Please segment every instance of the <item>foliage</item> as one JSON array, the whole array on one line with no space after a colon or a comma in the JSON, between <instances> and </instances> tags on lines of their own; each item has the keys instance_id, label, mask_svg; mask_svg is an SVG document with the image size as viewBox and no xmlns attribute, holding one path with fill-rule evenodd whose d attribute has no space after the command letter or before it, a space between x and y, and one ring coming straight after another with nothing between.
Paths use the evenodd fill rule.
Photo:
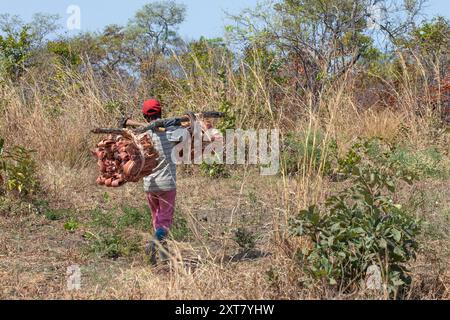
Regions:
<instances>
[{"instance_id":1,"label":"foliage","mask_svg":"<svg viewBox=\"0 0 450 320\"><path fill-rule=\"evenodd\" d=\"M254 234L250 231L246 229L243 227L239 227L234 231L234 235L233 239L239 246L241 248L248 251L254 249L256 245L256 238Z\"/></svg>"},{"instance_id":2,"label":"foliage","mask_svg":"<svg viewBox=\"0 0 450 320\"><path fill-rule=\"evenodd\" d=\"M254 45L276 48L277 52L282 52L286 62L285 73L295 79L300 92L311 92L316 96L327 83L333 82L341 77L363 60L367 62L378 57L379 51L374 47L375 30L385 34L393 41L400 35L405 34L412 26L421 4L419 1L410 2L410 6L404 6L401 1L375 0L330 0L326 1L306 0L284 0L259 6L253 10L249 9L234 18L237 26L229 26L227 30L234 39L248 48ZM374 11L386 13L374 16Z\"/></svg>"},{"instance_id":3,"label":"foliage","mask_svg":"<svg viewBox=\"0 0 450 320\"><path fill-rule=\"evenodd\" d=\"M69 232L73 233L74 232L78 229L79 225L78 221L76 219L72 218L70 218L64 225L64 229L68 231Z\"/></svg>"},{"instance_id":4,"label":"foliage","mask_svg":"<svg viewBox=\"0 0 450 320\"><path fill-rule=\"evenodd\" d=\"M222 84L222 88L220 93L221 97L221 102L219 108L220 112L224 113L224 117L220 120L216 127L220 131L224 137L227 129L235 129L236 125L236 116L233 111L233 107L232 103L228 100L227 95L227 89L228 83L225 70L221 70L218 74L220 80ZM201 164L200 169L203 173L205 175L212 178L225 178L230 176L230 173L225 164L221 163L215 163L209 164L205 162Z\"/></svg>"},{"instance_id":5,"label":"foliage","mask_svg":"<svg viewBox=\"0 0 450 320\"><path fill-rule=\"evenodd\" d=\"M439 16L429 21L424 23L413 30L407 35L399 40L399 45L405 48L408 48L418 52L425 56L430 56L439 57L440 55L448 50L449 46L448 40L450 36L450 25L449 20L441 16Z\"/></svg>"},{"instance_id":6,"label":"foliage","mask_svg":"<svg viewBox=\"0 0 450 320\"><path fill-rule=\"evenodd\" d=\"M31 55L31 41L29 31L27 27L24 27L18 35L9 34L5 37L0 34L0 74L15 79L19 78L21 74L25 71L28 61Z\"/></svg>"},{"instance_id":7,"label":"foliage","mask_svg":"<svg viewBox=\"0 0 450 320\"><path fill-rule=\"evenodd\" d=\"M32 197L39 189L39 182L36 173L37 167L32 155L34 151L18 146L16 146L9 150L4 150L4 140L0 138L0 181L5 187L6 191L16 193L23 197ZM4 177L2 179L2 172Z\"/></svg>"},{"instance_id":8,"label":"foliage","mask_svg":"<svg viewBox=\"0 0 450 320\"><path fill-rule=\"evenodd\" d=\"M188 225L188 223L185 217L182 212L181 212L177 210L176 211L174 215L174 221L170 231L170 234L173 239L177 241L184 241L188 240L191 236L191 231Z\"/></svg>"},{"instance_id":9,"label":"foliage","mask_svg":"<svg viewBox=\"0 0 450 320\"><path fill-rule=\"evenodd\" d=\"M148 231L150 217L145 209L141 210L128 206L123 206L119 215L115 214L117 209L109 210L105 210L98 208L90 212L90 220L87 230L84 234L84 238L89 242L89 251L103 257L114 259L124 256L128 256L139 251L140 246L141 236L136 234L129 234L126 232L127 228L135 228L144 231Z\"/></svg>"},{"instance_id":10,"label":"foliage","mask_svg":"<svg viewBox=\"0 0 450 320\"><path fill-rule=\"evenodd\" d=\"M412 177L387 164L383 165L361 162L362 156L356 146L342 164L345 173L351 181L351 186L339 193L328 198L322 208L316 205L300 212L298 216L290 222L290 229L293 235L308 237L313 245L311 249L304 249L297 253L299 262L303 264L306 272L316 278L325 278L333 285L337 284L343 292L364 280L367 268L372 265L377 265L381 270L386 288L391 295L396 296L401 288L411 282L406 265L411 259L415 258L418 248L417 237L421 229L421 222L408 215L401 205L393 202L397 180L403 180L411 184ZM366 141L366 147L371 143Z\"/></svg>"},{"instance_id":11,"label":"foliage","mask_svg":"<svg viewBox=\"0 0 450 320\"><path fill-rule=\"evenodd\" d=\"M147 205L142 207L143 208L138 208L130 206L124 205L121 209L122 212L116 223L120 228L134 227L136 229L143 231L148 231L152 229L151 220L151 213Z\"/></svg>"},{"instance_id":12,"label":"foliage","mask_svg":"<svg viewBox=\"0 0 450 320\"><path fill-rule=\"evenodd\" d=\"M177 27L184 21L186 13L186 9L184 5L175 2L171 0L169 1L159 1L147 4L141 9L136 12L135 17L131 19L125 30L127 38L130 40L129 45L132 46L135 58L139 64L141 73L148 79L154 75L157 60L159 55L166 55L170 53L170 49L175 47L182 42L177 32Z\"/></svg>"},{"instance_id":13,"label":"foliage","mask_svg":"<svg viewBox=\"0 0 450 320\"><path fill-rule=\"evenodd\" d=\"M227 47L223 39L219 38L208 39L202 36L199 40L190 42L188 45L188 50L181 58L190 68L192 72L190 76L195 79L198 73L219 73L225 59L232 60L233 56L231 51Z\"/></svg>"},{"instance_id":14,"label":"foliage","mask_svg":"<svg viewBox=\"0 0 450 320\"><path fill-rule=\"evenodd\" d=\"M135 252L139 251L140 240L140 236L125 237L117 230L104 230L97 234L88 231L84 234L85 238L89 240L90 244L89 251L100 255L100 256L112 259L116 259L122 256L128 256Z\"/></svg>"},{"instance_id":15,"label":"foliage","mask_svg":"<svg viewBox=\"0 0 450 320\"><path fill-rule=\"evenodd\" d=\"M326 174L330 173L332 164L330 154L335 151L335 144L332 142L327 142L320 131L316 131L312 132L289 132L285 135L282 143L281 158L285 174L288 175L294 175L309 169L316 171L320 169Z\"/></svg>"},{"instance_id":16,"label":"foliage","mask_svg":"<svg viewBox=\"0 0 450 320\"><path fill-rule=\"evenodd\" d=\"M396 144L390 144L384 143L382 139L376 138L366 140L362 140L354 144L344 157L338 159L338 172L345 174L352 170L354 165L360 165L385 166L391 168L397 176L401 176L408 177L411 181L417 179L427 177L445 177L449 175L447 166L444 162L443 154L437 148L430 148L423 150L413 150L410 148Z\"/></svg>"},{"instance_id":17,"label":"foliage","mask_svg":"<svg viewBox=\"0 0 450 320\"><path fill-rule=\"evenodd\" d=\"M47 44L47 50L52 53L59 57L64 64L75 67L80 65L82 61L80 55L68 42L62 41L49 41Z\"/></svg>"},{"instance_id":18,"label":"foliage","mask_svg":"<svg viewBox=\"0 0 450 320\"><path fill-rule=\"evenodd\" d=\"M43 43L48 35L60 29L58 21L61 18L57 15L41 13L35 13L27 24L17 15L11 15L7 13L0 14L0 33L11 35L16 38L18 38L24 29L29 29L30 41L33 48L40 47Z\"/></svg>"}]
</instances>

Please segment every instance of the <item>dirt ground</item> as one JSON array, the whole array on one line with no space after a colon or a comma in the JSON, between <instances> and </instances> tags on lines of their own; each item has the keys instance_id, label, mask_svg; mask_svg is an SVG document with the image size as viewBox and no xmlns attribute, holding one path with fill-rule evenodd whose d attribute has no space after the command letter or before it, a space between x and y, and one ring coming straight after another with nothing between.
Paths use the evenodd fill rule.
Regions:
<instances>
[{"instance_id":1,"label":"dirt ground","mask_svg":"<svg viewBox=\"0 0 450 320\"><path fill-rule=\"evenodd\" d=\"M296 238L282 242L277 241L277 230L283 229L284 209L283 199L279 196L284 186L282 178L263 178L257 175L236 174L230 178L217 180L180 175L179 182L176 220L169 246L171 262L155 267L150 266L144 252L145 243L151 238L150 218L141 184L130 184L118 190L96 188L88 178L67 176L75 188L60 188L58 180L48 183L47 196L51 201L40 207L25 206L12 203L3 205L0 217L0 298L5 299L263 299L357 298L361 295L338 296L331 290L305 286L301 270L292 260L292 247L303 245ZM406 197L412 192L419 193L424 197L434 196L435 208L427 207L419 211L428 216L440 213L434 218L437 237L442 234L442 241L427 241L424 252L411 268L418 279L411 293L411 299L420 290L420 298L448 298L448 249L444 234L448 232L450 187L446 181L432 184L423 183L399 196ZM68 281L70 274L67 269L72 266L79 266L81 274L81 286L79 290L69 290ZM84 177L90 176L92 172L87 171Z\"/></svg>"}]
</instances>

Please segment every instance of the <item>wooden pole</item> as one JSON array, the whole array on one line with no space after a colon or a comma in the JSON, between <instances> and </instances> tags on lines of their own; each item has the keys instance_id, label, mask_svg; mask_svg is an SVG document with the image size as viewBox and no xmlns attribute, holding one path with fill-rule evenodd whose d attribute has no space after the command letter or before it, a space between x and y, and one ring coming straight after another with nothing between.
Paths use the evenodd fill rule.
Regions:
<instances>
[{"instance_id":1,"label":"wooden pole","mask_svg":"<svg viewBox=\"0 0 450 320\"><path fill-rule=\"evenodd\" d=\"M189 122L190 118L187 116L183 116L181 117L177 117L173 118L163 119L156 120L152 122L147 126L138 128L131 130L134 134L140 134L150 130L154 130L165 127L166 123L170 122L174 122L180 125L184 122ZM91 129L91 133L96 134L123 134L125 130L117 128L97 128L92 130ZM208 118L221 118L225 116L225 114L221 112L213 111L208 112L204 112L196 115L197 117Z\"/></svg>"}]
</instances>

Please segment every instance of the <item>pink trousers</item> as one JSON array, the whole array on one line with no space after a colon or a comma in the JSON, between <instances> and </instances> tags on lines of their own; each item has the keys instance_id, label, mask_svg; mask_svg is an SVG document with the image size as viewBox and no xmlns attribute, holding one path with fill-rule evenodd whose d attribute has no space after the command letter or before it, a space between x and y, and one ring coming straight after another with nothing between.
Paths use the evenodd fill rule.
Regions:
<instances>
[{"instance_id":1,"label":"pink trousers","mask_svg":"<svg viewBox=\"0 0 450 320\"><path fill-rule=\"evenodd\" d=\"M176 190L172 190L170 191L159 192L153 193L146 193L148 203L152 213L153 226L155 231L162 228L169 230L172 225L175 207Z\"/></svg>"}]
</instances>

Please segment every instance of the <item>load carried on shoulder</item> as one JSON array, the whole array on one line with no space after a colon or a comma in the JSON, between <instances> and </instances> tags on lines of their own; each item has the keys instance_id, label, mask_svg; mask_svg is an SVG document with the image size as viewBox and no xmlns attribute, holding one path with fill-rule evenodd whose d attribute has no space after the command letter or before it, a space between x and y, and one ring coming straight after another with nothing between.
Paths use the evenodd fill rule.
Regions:
<instances>
[{"instance_id":1,"label":"load carried on shoulder","mask_svg":"<svg viewBox=\"0 0 450 320\"><path fill-rule=\"evenodd\" d=\"M114 135L109 135L107 139L102 140L97 146L93 153L97 159L97 163L101 174L97 179L97 184L109 187L118 187L128 182L137 182L142 178L151 174L158 163L157 159L159 155L152 142L148 134L145 133L137 136L130 130L124 130L122 134Z\"/></svg>"},{"instance_id":2,"label":"load carried on shoulder","mask_svg":"<svg viewBox=\"0 0 450 320\"><path fill-rule=\"evenodd\" d=\"M119 187L128 182L137 182L141 179L153 173L154 169L158 166L158 160L159 154L154 145L148 132L150 130L159 130L168 126L179 126L186 127L191 135L193 134L192 126L197 117L192 113L188 113L184 116L179 118L163 119L154 121L147 126L132 130L123 128L119 129L99 128L91 131L95 134L108 134L107 138L98 143L92 153L96 159L100 174L96 181L98 185L103 185L107 187ZM211 118L219 118L224 115L219 112L206 112L199 115L204 119ZM208 121L200 121L202 130L206 130L212 127Z\"/></svg>"}]
</instances>

